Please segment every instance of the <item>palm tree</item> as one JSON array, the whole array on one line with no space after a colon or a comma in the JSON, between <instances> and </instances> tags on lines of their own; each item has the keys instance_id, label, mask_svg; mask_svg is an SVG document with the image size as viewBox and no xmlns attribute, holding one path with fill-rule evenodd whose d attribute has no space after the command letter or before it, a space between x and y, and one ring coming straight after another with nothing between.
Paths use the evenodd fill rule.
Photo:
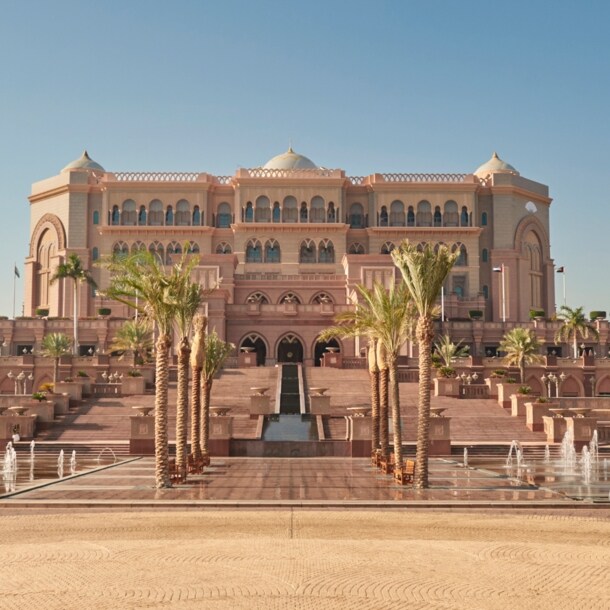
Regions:
<instances>
[{"instance_id":1,"label":"palm tree","mask_svg":"<svg viewBox=\"0 0 610 610\"><path fill-rule=\"evenodd\" d=\"M209 432L210 400L213 382L215 375L219 372L230 353L235 349L235 345L225 342L219 338L215 330L205 338L205 350L204 361L201 378L202 409L200 439L201 449L204 458L209 456Z\"/></svg>"},{"instance_id":2,"label":"palm tree","mask_svg":"<svg viewBox=\"0 0 610 610\"><path fill-rule=\"evenodd\" d=\"M168 459L168 401L169 349L172 343L172 331L179 304L179 279L175 274L188 276L198 259L193 258L189 263L181 266L179 272L174 268L170 273L166 273L163 263L150 251L140 251L127 256L113 257L102 262L110 271L110 284L106 295L147 315L155 321L158 331L158 336L155 348L155 373L156 381L155 404L155 476L157 488L171 487Z\"/></svg>"},{"instance_id":3,"label":"palm tree","mask_svg":"<svg viewBox=\"0 0 610 610\"><path fill-rule=\"evenodd\" d=\"M525 365L541 362L542 358L539 353L542 343L531 329L516 327L506 333L503 338L498 348L505 353L504 362L510 366L518 366L520 371L520 383L525 384Z\"/></svg>"},{"instance_id":4,"label":"palm tree","mask_svg":"<svg viewBox=\"0 0 610 610\"><path fill-rule=\"evenodd\" d=\"M380 416L379 411L379 369L376 356L377 346L377 341L372 337L367 348L367 359L370 381L372 420L372 436L371 441L372 449L375 450L379 447L380 438L379 433Z\"/></svg>"},{"instance_id":5,"label":"palm tree","mask_svg":"<svg viewBox=\"0 0 610 610\"><path fill-rule=\"evenodd\" d=\"M41 345L41 352L44 357L49 357L54 359L53 378L53 383L56 384L58 380L59 362L61 357L70 353L71 341L69 337L62 333L51 333L44 336Z\"/></svg>"},{"instance_id":6,"label":"palm tree","mask_svg":"<svg viewBox=\"0 0 610 610\"><path fill-rule=\"evenodd\" d=\"M73 351L74 355L78 355L78 287L80 283L85 282L89 285L95 288L97 284L90 274L90 272L82 266L82 262L80 258L77 254L73 253L68 256L67 261L58 265L54 273L50 279L50 284L60 279L72 279L74 283L73 286Z\"/></svg>"},{"instance_id":7,"label":"palm tree","mask_svg":"<svg viewBox=\"0 0 610 610\"><path fill-rule=\"evenodd\" d=\"M386 460L389 456L389 430L388 426L389 408L389 371L386 348L384 344L380 341L376 341L377 346L376 353L376 358L379 371L379 438L381 455Z\"/></svg>"},{"instance_id":8,"label":"palm tree","mask_svg":"<svg viewBox=\"0 0 610 610\"><path fill-rule=\"evenodd\" d=\"M176 416L176 465L179 473L186 477L186 454L188 403L188 377L191 349L189 337L193 324L194 317L202 302L203 296L203 291L200 283L191 281L190 274L183 273L182 266L187 262L183 255L182 260L174 267L172 276L176 284L177 303L176 316L176 324L178 331L178 370Z\"/></svg>"},{"instance_id":9,"label":"palm tree","mask_svg":"<svg viewBox=\"0 0 610 610\"><path fill-rule=\"evenodd\" d=\"M455 359L468 356L470 347L462 345L463 342L454 343L449 335L445 335L440 337L434 345L436 352L445 367L452 368L452 364Z\"/></svg>"},{"instance_id":10,"label":"palm tree","mask_svg":"<svg viewBox=\"0 0 610 610\"><path fill-rule=\"evenodd\" d=\"M452 253L446 245L441 244L436 247L427 243L423 247L412 245L406 239L400 247L392 251L391 255L395 265L399 268L419 314L416 331L419 355L419 384L416 471L414 483L417 488L425 488L429 486L428 473L429 443L431 350L434 333L434 317L438 316L438 309L436 303L445 280L459 256L459 252Z\"/></svg>"},{"instance_id":11,"label":"palm tree","mask_svg":"<svg viewBox=\"0 0 610 610\"><path fill-rule=\"evenodd\" d=\"M202 315L196 315L193 322L194 334L190 358L192 385L190 417L191 421L191 451L196 462L202 458L200 442L201 426L201 377L204 363L205 353L205 336L207 324L207 318Z\"/></svg>"},{"instance_id":12,"label":"palm tree","mask_svg":"<svg viewBox=\"0 0 610 610\"><path fill-rule=\"evenodd\" d=\"M592 335L595 339L599 339L599 334L594 325L587 321L584 312L583 306L573 309L565 305L561 306L557 318L563 322L555 336L555 344L564 341L568 344L572 339L573 345L573 358L578 358L578 337L585 339Z\"/></svg>"},{"instance_id":13,"label":"palm tree","mask_svg":"<svg viewBox=\"0 0 610 610\"><path fill-rule=\"evenodd\" d=\"M112 351L119 351L132 354L134 359L134 365L137 366L142 364L146 361L153 346L153 336L151 324L149 319L145 317L140 317L136 319L125 321L117 331L110 346Z\"/></svg>"}]
</instances>

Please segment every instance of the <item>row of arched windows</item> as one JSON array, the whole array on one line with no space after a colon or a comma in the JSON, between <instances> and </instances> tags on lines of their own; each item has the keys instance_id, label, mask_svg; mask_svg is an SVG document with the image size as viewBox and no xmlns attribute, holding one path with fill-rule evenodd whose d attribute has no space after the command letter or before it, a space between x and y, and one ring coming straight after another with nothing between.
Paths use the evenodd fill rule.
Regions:
<instances>
[{"instance_id":1,"label":"row of arched windows","mask_svg":"<svg viewBox=\"0 0 610 610\"><path fill-rule=\"evenodd\" d=\"M204 214L196 204L192 209L189 202L183 199L177 202L175 208L171 205L166 206L158 199L152 200L147 206L143 205L137 206L134 200L128 199L123 202L121 206L114 205L109 212L108 224L112 225L135 226L198 226L204 224ZM93 211L93 224L99 224L99 211Z\"/></svg>"},{"instance_id":2,"label":"row of arched windows","mask_svg":"<svg viewBox=\"0 0 610 610\"><path fill-rule=\"evenodd\" d=\"M277 304L284 304L288 303L303 304L303 299L296 293L291 291L284 294L278 299ZM270 300L267 295L260 291L258 291L249 295L246 300L247 303L266 304L270 304ZM326 292L318 292L310 299L310 304L323 304L334 303L332 296Z\"/></svg>"},{"instance_id":3,"label":"row of arched windows","mask_svg":"<svg viewBox=\"0 0 610 610\"><path fill-rule=\"evenodd\" d=\"M303 201L299 206L294 196L286 196L281 203L277 200L272 206L268 197L260 196L254 202L248 201L242 211L242 222L305 223L333 223L337 221L338 215L332 201L327 204L323 198L319 196L313 197L309 203Z\"/></svg>"},{"instance_id":4,"label":"row of arched windows","mask_svg":"<svg viewBox=\"0 0 610 610\"><path fill-rule=\"evenodd\" d=\"M168 265L177 262L184 252L184 245L174 241L170 242L167 246L157 240L147 245L140 241L136 241L130 247L125 241L118 241L113 244L112 251L112 255L125 256L147 250L158 257L161 262ZM186 246L186 254L197 254L201 251L197 243L191 241ZM96 247L92 249L92 259L96 261L99 257L99 251Z\"/></svg>"},{"instance_id":5,"label":"row of arched windows","mask_svg":"<svg viewBox=\"0 0 610 610\"><path fill-rule=\"evenodd\" d=\"M317 245L312 239L306 239L301 242L299 249L299 263L305 264L318 263L335 263L335 250L332 241L323 238ZM281 249L279 243L273 239L267 240L264 245L257 239L252 239L246 244L245 255L245 263L277 263L281 262Z\"/></svg>"}]
</instances>

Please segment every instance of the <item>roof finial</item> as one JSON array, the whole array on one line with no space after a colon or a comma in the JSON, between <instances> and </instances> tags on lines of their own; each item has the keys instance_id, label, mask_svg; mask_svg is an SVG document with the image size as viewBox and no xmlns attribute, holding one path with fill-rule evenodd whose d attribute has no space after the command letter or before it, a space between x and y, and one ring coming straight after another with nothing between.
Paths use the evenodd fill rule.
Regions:
<instances>
[{"instance_id":1,"label":"roof finial","mask_svg":"<svg viewBox=\"0 0 610 610\"><path fill-rule=\"evenodd\" d=\"M290 138L289 141L289 147L287 152L290 153L294 153L293 149L292 148L292 143Z\"/></svg>"},{"instance_id":2,"label":"roof finial","mask_svg":"<svg viewBox=\"0 0 610 610\"><path fill-rule=\"evenodd\" d=\"M493 158L499 159L499 157L496 151L494 151L492 157Z\"/></svg>"}]
</instances>

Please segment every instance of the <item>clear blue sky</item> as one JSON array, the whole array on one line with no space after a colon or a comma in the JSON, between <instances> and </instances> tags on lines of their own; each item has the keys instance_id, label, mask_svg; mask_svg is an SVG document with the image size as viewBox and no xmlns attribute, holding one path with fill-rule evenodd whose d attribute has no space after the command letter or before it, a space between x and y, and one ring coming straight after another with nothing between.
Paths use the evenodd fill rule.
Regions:
<instances>
[{"instance_id":1,"label":"clear blue sky","mask_svg":"<svg viewBox=\"0 0 610 610\"><path fill-rule=\"evenodd\" d=\"M12 314L13 261L22 271L28 245L30 183L53 175L85 149L108 170L204 171L231 175L238 166L257 166L289 145L321 165L344 168L350 176L389 171L471 172L495 150L525 176L551 186L552 257L567 270L568 305L610 310L607 271L610 237L609 145L610 141L610 2L526 1L522 2L456 1L435 2L275 1L58 1L50 2L4 1L0 9L0 204L4 219L0 243L0 314ZM17 310L20 314L22 281L18 280ZM557 302L561 302L559 277Z\"/></svg>"}]
</instances>

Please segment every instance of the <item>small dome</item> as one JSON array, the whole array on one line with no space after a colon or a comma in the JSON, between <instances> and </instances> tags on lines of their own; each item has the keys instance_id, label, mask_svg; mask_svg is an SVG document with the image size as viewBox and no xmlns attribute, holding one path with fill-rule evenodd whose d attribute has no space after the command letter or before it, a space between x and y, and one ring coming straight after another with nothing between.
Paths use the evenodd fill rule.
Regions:
<instances>
[{"instance_id":1,"label":"small dome","mask_svg":"<svg viewBox=\"0 0 610 610\"><path fill-rule=\"evenodd\" d=\"M78 169L95 170L105 172L104 168L96 162L91 159L86 150L85 150L80 158L73 161L67 165L62 169L62 172L67 171L73 169Z\"/></svg>"},{"instance_id":2,"label":"small dome","mask_svg":"<svg viewBox=\"0 0 610 610\"><path fill-rule=\"evenodd\" d=\"M500 159L496 152L494 152L490 160L480 166L474 173L477 177L484 177L493 173L511 173L519 176L519 172L511 165Z\"/></svg>"},{"instance_id":3,"label":"small dome","mask_svg":"<svg viewBox=\"0 0 610 610\"><path fill-rule=\"evenodd\" d=\"M272 158L262 167L266 169L281 169L285 170L308 169L317 169L317 166L308 158L302 155L295 153L290 146L287 152L283 153Z\"/></svg>"}]
</instances>

